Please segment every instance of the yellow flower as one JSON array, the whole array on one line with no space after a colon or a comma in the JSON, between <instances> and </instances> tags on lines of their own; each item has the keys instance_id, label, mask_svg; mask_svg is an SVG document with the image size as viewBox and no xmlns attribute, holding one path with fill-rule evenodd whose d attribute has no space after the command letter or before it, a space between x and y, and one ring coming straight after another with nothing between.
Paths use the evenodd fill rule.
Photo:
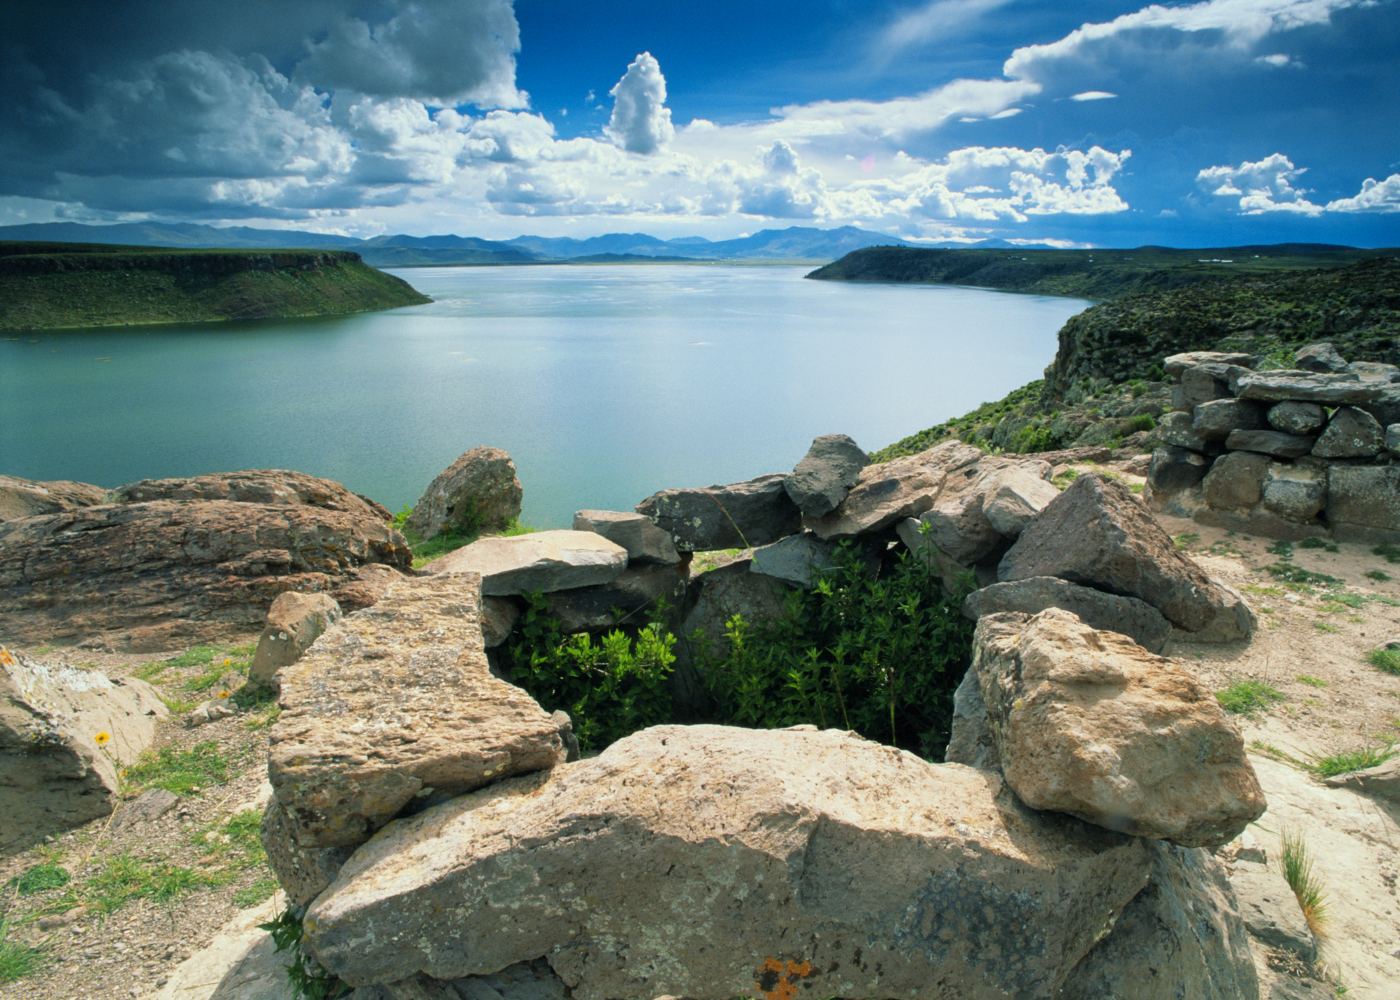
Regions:
<instances>
[{"instance_id":1,"label":"yellow flower","mask_svg":"<svg viewBox=\"0 0 1400 1000\"><path fill-rule=\"evenodd\" d=\"M227 667L232 664L232 659L227 657L223 661L223 665Z\"/></svg>"},{"instance_id":2,"label":"yellow flower","mask_svg":"<svg viewBox=\"0 0 1400 1000\"><path fill-rule=\"evenodd\" d=\"M97 745L102 746L106 745L111 739L111 734L106 731L101 731L96 734L94 738Z\"/></svg>"},{"instance_id":3,"label":"yellow flower","mask_svg":"<svg viewBox=\"0 0 1400 1000\"><path fill-rule=\"evenodd\" d=\"M219 691L217 697L221 699L225 699L230 697L231 693L228 689L224 689Z\"/></svg>"}]
</instances>

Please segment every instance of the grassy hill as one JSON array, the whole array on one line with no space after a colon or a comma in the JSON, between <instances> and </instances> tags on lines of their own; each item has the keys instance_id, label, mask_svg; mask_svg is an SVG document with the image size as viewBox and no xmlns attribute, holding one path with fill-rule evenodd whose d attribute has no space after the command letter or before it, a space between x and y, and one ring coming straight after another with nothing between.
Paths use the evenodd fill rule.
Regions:
<instances>
[{"instance_id":1,"label":"grassy hill","mask_svg":"<svg viewBox=\"0 0 1400 1000\"><path fill-rule=\"evenodd\" d=\"M336 315L425 303L429 300L400 279L366 266L355 252L336 251L266 250L180 250L88 244L0 242L0 330L56 329Z\"/></svg>"}]
</instances>

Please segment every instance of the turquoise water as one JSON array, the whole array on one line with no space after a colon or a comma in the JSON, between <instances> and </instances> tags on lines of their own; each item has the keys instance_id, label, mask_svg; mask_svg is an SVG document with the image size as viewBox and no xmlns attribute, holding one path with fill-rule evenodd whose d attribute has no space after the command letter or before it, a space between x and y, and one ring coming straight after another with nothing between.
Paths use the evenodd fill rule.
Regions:
<instances>
[{"instance_id":1,"label":"turquoise water","mask_svg":"<svg viewBox=\"0 0 1400 1000\"><path fill-rule=\"evenodd\" d=\"M525 490L525 521L543 527L566 525L577 507L628 508L658 488L730 481L792 468L815 435L843 431L871 450L1035 380L1054 354L1057 329L1084 301L966 289L803 281L804 267L658 265L417 269L395 272L436 300L430 305L328 320L0 336L0 472L36 479L71 479L113 486L138 479L245 468L289 467L334 479L395 509L414 502L430 479L464 450L481 443L504 447L515 458Z\"/></svg>"}]
</instances>

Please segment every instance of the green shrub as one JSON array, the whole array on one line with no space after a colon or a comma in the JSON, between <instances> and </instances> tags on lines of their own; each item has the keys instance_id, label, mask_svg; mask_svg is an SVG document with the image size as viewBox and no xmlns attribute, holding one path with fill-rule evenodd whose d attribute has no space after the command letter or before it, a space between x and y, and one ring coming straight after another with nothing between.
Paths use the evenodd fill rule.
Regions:
<instances>
[{"instance_id":1,"label":"green shrub","mask_svg":"<svg viewBox=\"0 0 1400 1000\"><path fill-rule=\"evenodd\" d=\"M1157 422L1155 417L1146 413L1141 413L1129 417L1124 426L1125 433L1129 434L1138 432L1155 430Z\"/></svg>"}]
</instances>

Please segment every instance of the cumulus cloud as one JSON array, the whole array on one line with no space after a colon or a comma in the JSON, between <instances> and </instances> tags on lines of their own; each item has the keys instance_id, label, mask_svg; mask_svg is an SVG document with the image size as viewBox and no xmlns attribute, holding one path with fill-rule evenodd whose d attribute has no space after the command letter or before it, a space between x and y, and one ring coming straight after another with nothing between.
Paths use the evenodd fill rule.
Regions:
<instances>
[{"instance_id":1,"label":"cumulus cloud","mask_svg":"<svg viewBox=\"0 0 1400 1000\"><path fill-rule=\"evenodd\" d=\"M1277 152L1258 161L1241 163L1237 166L1220 165L1199 170L1196 181L1211 194L1220 197L1237 198L1241 214L1250 215L1283 212L1312 216L1320 215L1325 208L1308 200L1309 190L1296 184L1307 169L1295 166L1286 155Z\"/></svg>"},{"instance_id":2,"label":"cumulus cloud","mask_svg":"<svg viewBox=\"0 0 1400 1000\"><path fill-rule=\"evenodd\" d=\"M628 67L624 75L610 91L615 103L605 133L618 146L628 152L649 155L658 151L675 137L670 110L665 107L666 84L658 62L649 52L642 52Z\"/></svg>"},{"instance_id":3,"label":"cumulus cloud","mask_svg":"<svg viewBox=\"0 0 1400 1000\"><path fill-rule=\"evenodd\" d=\"M1328 203L1326 207L1328 211L1347 212L1400 212L1400 174L1393 174L1383 180L1379 181L1373 178L1366 178L1358 194L1353 197L1335 200Z\"/></svg>"},{"instance_id":4,"label":"cumulus cloud","mask_svg":"<svg viewBox=\"0 0 1400 1000\"><path fill-rule=\"evenodd\" d=\"M395 3L395 14L380 23L345 16L333 23L323 39L307 43L307 56L298 66L298 77L322 89L345 89L380 98L408 97L439 105L473 104L509 108L524 106L526 98L515 86L515 56L520 47L519 29L510 0L439 0Z\"/></svg>"},{"instance_id":5,"label":"cumulus cloud","mask_svg":"<svg viewBox=\"0 0 1400 1000\"><path fill-rule=\"evenodd\" d=\"M1116 98L1118 95L1114 93L1100 90L1090 90L1077 93L1071 96L1071 100L1077 102L1089 102Z\"/></svg>"}]
</instances>

